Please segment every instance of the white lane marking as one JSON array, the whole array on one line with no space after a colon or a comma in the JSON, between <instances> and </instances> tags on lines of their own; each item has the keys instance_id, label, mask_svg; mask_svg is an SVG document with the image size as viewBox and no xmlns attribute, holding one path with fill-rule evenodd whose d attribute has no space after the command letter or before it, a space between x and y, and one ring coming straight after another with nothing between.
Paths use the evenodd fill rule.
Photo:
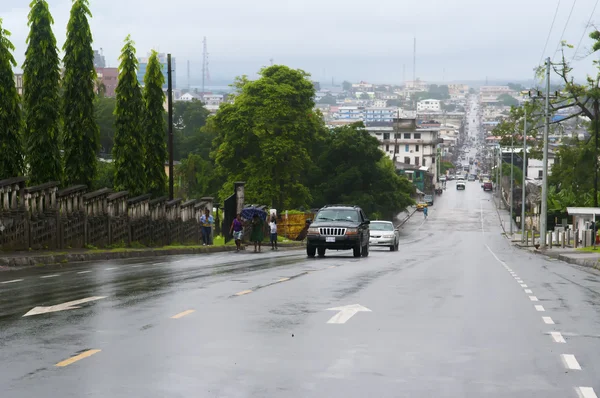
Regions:
<instances>
[{"instance_id":1,"label":"white lane marking","mask_svg":"<svg viewBox=\"0 0 600 398\"><path fill-rule=\"evenodd\" d=\"M90 273L93 271L89 270L87 271L82 271L76 273L78 274L83 274Z\"/></svg>"},{"instance_id":2,"label":"white lane marking","mask_svg":"<svg viewBox=\"0 0 600 398\"><path fill-rule=\"evenodd\" d=\"M521 284L521 287L525 288L529 287L525 284Z\"/></svg>"},{"instance_id":3,"label":"white lane marking","mask_svg":"<svg viewBox=\"0 0 600 398\"><path fill-rule=\"evenodd\" d=\"M530 300L535 302L538 301L539 301L537 297L535 296L529 296L529 298Z\"/></svg>"},{"instance_id":4,"label":"white lane marking","mask_svg":"<svg viewBox=\"0 0 600 398\"><path fill-rule=\"evenodd\" d=\"M34 308L24 315L24 317L29 316L48 313L53 312L76 309L80 308L79 305L81 304L106 298L106 296L95 296L78 300L67 302L61 304L50 306L42 306Z\"/></svg>"},{"instance_id":5,"label":"white lane marking","mask_svg":"<svg viewBox=\"0 0 600 398\"><path fill-rule=\"evenodd\" d=\"M550 317L542 317L543 320L545 324L555 324L552 318Z\"/></svg>"},{"instance_id":6,"label":"white lane marking","mask_svg":"<svg viewBox=\"0 0 600 398\"><path fill-rule=\"evenodd\" d=\"M141 265L135 265L131 267L133 268L138 268L143 266L143 264L139 264Z\"/></svg>"},{"instance_id":7,"label":"white lane marking","mask_svg":"<svg viewBox=\"0 0 600 398\"><path fill-rule=\"evenodd\" d=\"M58 274L51 274L53 275L48 275L42 276L39 278L50 278L57 277L60 275Z\"/></svg>"},{"instance_id":8,"label":"white lane marking","mask_svg":"<svg viewBox=\"0 0 600 398\"><path fill-rule=\"evenodd\" d=\"M116 267L109 267L111 268L107 268L104 270L108 271L113 270L118 268Z\"/></svg>"},{"instance_id":9,"label":"white lane marking","mask_svg":"<svg viewBox=\"0 0 600 398\"><path fill-rule=\"evenodd\" d=\"M524 292L527 294L532 294L532 290L530 289L524 289Z\"/></svg>"},{"instance_id":10,"label":"white lane marking","mask_svg":"<svg viewBox=\"0 0 600 398\"><path fill-rule=\"evenodd\" d=\"M543 306L541 305L535 305L535 307L536 311L540 312L544 312L545 310Z\"/></svg>"},{"instance_id":11,"label":"white lane marking","mask_svg":"<svg viewBox=\"0 0 600 398\"><path fill-rule=\"evenodd\" d=\"M488 250L498 262L505 266L507 266L505 262L499 259L496 254L492 251L490 247L487 244L485 245Z\"/></svg>"},{"instance_id":12,"label":"white lane marking","mask_svg":"<svg viewBox=\"0 0 600 398\"><path fill-rule=\"evenodd\" d=\"M484 228L483 209L483 206L481 200L480 202L480 217L481 223L482 235L486 234L485 233Z\"/></svg>"},{"instance_id":13,"label":"white lane marking","mask_svg":"<svg viewBox=\"0 0 600 398\"><path fill-rule=\"evenodd\" d=\"M581 368L579 364L574 355L570 354L562 354L561 357L563 363L567 369L574 370L581 370Z\"/></svg>"},{"instance_id":14,"label":"white lane marking","mask_svg":"<svg viewBox=\"0 0 600 398\"><path fill-rule=\"evenodd\" d=\"M16 280L12 280L1 282L0 283L1 284L7 284L19 282L23 281L25 279L14 279Z\"/></svg>"},{"instance_id":15,"label":"white lane marking","mask_svg":"<svg viewBox=\"0 0 600 398\"><path fill-rule=\"evenodd\" d=\"M555 343L566 343L565 339L564 338L560 332L550 332L551 335Z\"/></svg>"},{"instance_id":16,"label":"white lane marking","mask_svg":"<svg viewBox=\"0 0 600 398\"><path fill-rule=\"evenodd\" d=\"M578 394L579 398L598 398L593 388L591 387L577 387L576 390Z\"/></svg>"},{"instance_id":17,"label":"white lane marking","mask_svg":"<svg viewBox=\"0 0 600 398\"><path fill-rule=\"evenodd\" d=\"M329 311L338 311L338 313L332 317L326 322L329 324L343 324L345 323L356 314L359 312L371 312L371 310L359 304L354 304L352 305L348 305L340 307L336 307L327 309Z\"/></svg>"}]
</instances>

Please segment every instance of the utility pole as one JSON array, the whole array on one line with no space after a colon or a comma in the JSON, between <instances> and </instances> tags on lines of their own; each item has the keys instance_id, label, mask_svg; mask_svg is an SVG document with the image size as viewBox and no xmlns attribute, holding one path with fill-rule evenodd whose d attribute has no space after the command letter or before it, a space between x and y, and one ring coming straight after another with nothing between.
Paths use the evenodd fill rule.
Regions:
<instances>
[{"instance_id":1,"label":"utility pole","mask_svg":"<svg viewBox=\"0 0 600 398\"><path fill-rule=\"evenodd\" d=\"M524 120L523 143L523 154L522 158L523 164L522 195L521 222L521 243L524 243L525 235L525 212L526 208L525 204L526 200L526 182L527 160L527 108L525 103L524 110Z\"/></svg>"},{"instance_id":2,"label":"utility pole","mask_svg":"<svg viewBox=\"0 0 600 398\"><path fill-rule=\"evenodd\" d=\"M205 36L203 39L203 50L202 71L202 90L201 95L204 96L205 92L205 87L206 79L208 72L208 61L207 44L207 40Z\"/></svg>"},{"instance_id":3,"label":"utility pole","mask_svg":"<svg viewBox=\"0 0 600 398\"><path fill-rule=\"evenodd\" d=\"M543 142L543 158L542 193L541 204L540 227L540 245L542 249L546 249L547 219L547 211L548 183L547 179L548 165L548 141L550 117L550 76L551 60L549 56L546 61L546 85L545 108L545 122Z\"/></svg>"},{"instance_id":4,"label":"utility pole","mask_svg":"<svg viewBox=\"0 0 600 398\"><path fill-rule=\"evenodd\" d=\"M414 37L413 57L413 85L416 85L416 37Z\"/></svg>"},{"instance_id":5,"label":"utility pole","mask_svg":"<svg viewBox=\"0 0 600 398\"><path fill-rule=\"evenodd\" d=\"M173 99L172 76L172 65L171 54L167 54L168 82L168 95L167 99L168 103L168 140L169 162L169 199L173 201L174 195L174 178L173 155Z\"/></svg>"},{"instance_id":6,"label":"utility pole","mask_svg":"<svg viewBox=\"0 0 600 398\"><path fill-rule=\"evenodd\" d=\"M511 135L511 164L510 187L510 232L512 238L513 230L513 196L514 186L513 188L514 180L514 130Z\"/></svg>"}]
</instances>

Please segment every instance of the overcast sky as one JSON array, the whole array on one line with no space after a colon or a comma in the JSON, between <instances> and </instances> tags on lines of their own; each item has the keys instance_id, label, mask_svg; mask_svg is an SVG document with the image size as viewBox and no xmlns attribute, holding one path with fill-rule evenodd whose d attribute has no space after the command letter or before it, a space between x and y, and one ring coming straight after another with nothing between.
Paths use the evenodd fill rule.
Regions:
<instances>
[{"instance_id":1,"label":"overcast sky","mask_svg":"<svg viewBox=\"0 0 600 398\"><path fill-rule=\"evenodd\" d=\"M212 80L228 79L243 74L253 75L272 58L275 63L303 69L311 73L316 80L330 81L333 76L339 84L342 80L399 83L403 80L403 65L406 65L406 79L411 80L413 72L413 37L417 37L417 59L416 76L426 81L439 81L501 79L530 79L542 55L553 56L565 27L564 39L577 46L597 0L578 0L566 25L574 0L561 0L558 14L546 51L542 54L558 0L301 0L234 0L212 1L184 0L91 0L94 48L102 48L110 66L116 66L123 39L130 33L136 44L138 56L144 56L152 48L173 54L177 59L178 83L185 83L187 59L192 63L192 75L200 75L202 36L207 36L210 62L209 69ZM0 0L0 13L16 47L15 56L21 66L23 60L28 30L27 21L30 0ZM54 31L60 46L64 41L71 0L48 0L55 22ZM591 65L594 55L574 64L579 77L595 71ZM578 53L582 56L590 49L591 43L586 34ZM600 20L600 4L591 19L592 24Z\"/></svg>"}]
</instances>

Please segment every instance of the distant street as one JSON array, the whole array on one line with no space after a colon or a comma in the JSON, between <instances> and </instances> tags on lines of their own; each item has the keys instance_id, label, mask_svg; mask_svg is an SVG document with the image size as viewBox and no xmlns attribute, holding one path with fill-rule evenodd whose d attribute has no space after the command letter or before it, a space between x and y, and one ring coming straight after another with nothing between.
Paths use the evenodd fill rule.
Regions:
<instances>
[{"instance_id":1,"label":"distant street","mask_svg":"<svg viewBox=\"0 0 600 398\"><path fill-rule=\"evenodd\" d=\"M497 216L488 192L482 192L478 182L468 182L466 191L455 191L455 182L448 182L448 188L431 209L427 222L417 212L404 227L399 253L373 248L368 258L354 259L350 252L331 252L323 259L307 259L303 251L203 255L29 269L0 273L0 354L3 397L77 397L263 397L267 396L406 397L577 397L575 387L586 386L600 390L600 347L598 343L600 278L595 274L513 249L501 235ZM42 312L50 305L57 311L24 316L35 308ZM90 302L63 304L92 297Z\"/></svg>"}]
</instances>

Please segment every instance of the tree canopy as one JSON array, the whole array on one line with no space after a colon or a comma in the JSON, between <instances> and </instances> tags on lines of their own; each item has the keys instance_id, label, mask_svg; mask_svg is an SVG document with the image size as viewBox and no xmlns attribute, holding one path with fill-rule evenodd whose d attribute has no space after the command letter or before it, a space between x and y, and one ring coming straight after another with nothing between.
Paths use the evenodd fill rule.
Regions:
<instances>
[{"instance_id":1,"label":"tree canopy","mask_svg":"<svg viewBox=\"0 0 600 398\"><path fill-rule=\"evenodd\" d=\"M137 79L137 71L138 63L133 41L128 35L120 56L119 79L116 89L115 128L115 134L113 150L114 171L115 171L114 183L117 190L128 190L132 196L143 194L146 189L146 179L144 167L144 141L142 131L142 114L143 106L140 85Z\"/></svg>"},{"instance_id":2,"label":"tree canopy","mask_svg":"<svg viewBox=\"0 0 600 398\"><path fill-rule=\"evenodd\" d=\"M94 66L94 55L92 47L92 36L88 20L91 15L87 0L75 0L72 6L70 18L67 28L67 36L64 46L65 55L64 59L63 96L63 135L65 184L69 185L76 184L84 184L90 186L96 174L97 152L99 148L99 128L95 119L94 108L96 72Z\"/></svg>"},{"instance_id":3,"label":"tree canopy","mask_svg":"<svg viewBox=\"0 0 600 398\"><path fill-rule=\"evenodd\" d=\"M333 95L329 94L326 94L319 102L321 104L337 105L337 101L336 99Z\"/></svg>"},{"instance_id":4,"label":"tree canopy","mask_svg":"<svg viewBox=\"0 0 600 398\"><path fill-rule=\"evenodd\" d=\"M2 19L0 19L0 135L0 180L8 178L22 175L24 168L23 150L21 138L22 118L20 106L20 99L16 87L14 79L13 68L17 64L12 54L14 47L9 39L10 33L2 27Z\"/></svg>"},{"instance_id":5,"label":"tree canopy","mask_svg":"<svg viewBox=\"0 0 600 398\"><path fill-rule=\"evenodd\" d=\"M158 197L166 192L166 184L165 163L167 159L167 153L165 140L166 134L166 125L164 115L165 114L164 105L165 95L162 89L165 80L158 57L158 53L153 50L149 59L144 79L143 104L143 126L144 160L145 174L147 181L147 190Z\"/></svg>"},{"instance_id":6,"label":"tree canopy","mask_svg":"<svg viewBox=\"0 0 600 398\"><path fill-rule=\"evenodd\" d=\"M507 106L517 106L519 105L519 101L509 94L501 94L501 95L497 97L497 99L500 103L501 104Z\"/></svg>"},{"instance_id":7,"label":"tree canopy","mask_svg":"<svg viewBox=\"0 0 600 398\"><path fill-rule=\"evenodd\" d=\"M307 183L306 173L313 164L311 155L312 149L323 136L324 127L322 119L313 111L314 86L303 70L294 70L282 65L276 65L261 69L259 79L250 81L243 77L236 81L237 93L234 103L222 105L215 117L215 126L218 132L216 149L213 155L220 173L227 179L229 189L234 181L246 180L246 197L250 203L264 203L280 209L307 206L312 200Z\"/></svg>"},{"instance_id":8,"label":"tree canopy","mask_svg":"<svg viewBox=\"0 0 600 398\"><path fill-rule=\"evenodd\" d=\"M59 147L60 117L60 101L59 84L60 76L58 51L55 37L52 31L53 19L49 10L48 3L44 0L32 0L28 24L30 30L27 40L27 47L23 69L23 95L25 118L24 136L25 140L26 158L29 167L28 174L30 178L30 183L35 184L45 183L49 181L62 181L62 168Z\"/></svg>"},{"instance_id":9,"label":"tree canopy","mask_svg":"<svg viewBox=\"0 0 600 398\"><path fill-rule=\"evenodd\" d=\"M379 141L365 130L361 122L353 125L335 128L327 134L325 141L322 146L324 148L317 160L317 172L313 175L314 189L314 205L319 207L326 204L337 203L359 204L366 213L377 218L392 218L399 211L414 203L409 195L415 191L412 185L405 177L397 175L393 163L379 148Z\"/></svg>"}]
</instances>

